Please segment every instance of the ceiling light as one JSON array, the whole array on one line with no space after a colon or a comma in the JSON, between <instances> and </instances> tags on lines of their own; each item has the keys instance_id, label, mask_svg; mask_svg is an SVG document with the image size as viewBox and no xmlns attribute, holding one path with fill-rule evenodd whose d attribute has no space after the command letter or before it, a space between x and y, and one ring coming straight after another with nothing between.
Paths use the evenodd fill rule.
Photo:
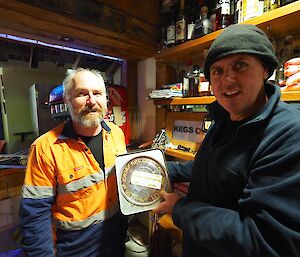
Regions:
<instances>
[{"instance_id":1,"label":"ceiling light","mask_svg":"<svg viewBox=\"0 0 300 257\"><path fill-rule=\"evenodd\" d=\"M29 39L11 35L7 34L4 34L0 33L0 38L3 38L12 40L20 42L33 44L47 47L59 49L84 54L107 59L114 60L121 62L123 61L123 59L100 54L98 53L91 52L89 51L76 48L72 48L70 47L53 44L47 43L37 40Z\"/></svg>"},{"instance_id":2,"label":"ceiling light","mask_svg":"<svg viewBox=\"0 0 300 257\"><path fill-rule=\"evenodd\" d=\"M58 38L62 41L67 42L72 42L73 40L73 38L67 36L63 36L61 34Z\"/></svg>"}]
</instances>

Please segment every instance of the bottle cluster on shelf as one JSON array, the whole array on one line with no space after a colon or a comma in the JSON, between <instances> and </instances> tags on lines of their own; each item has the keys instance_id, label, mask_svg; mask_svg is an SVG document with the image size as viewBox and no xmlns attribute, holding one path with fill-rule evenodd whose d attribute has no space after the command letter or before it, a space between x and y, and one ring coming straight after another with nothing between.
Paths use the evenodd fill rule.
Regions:
<instances>
[{"instance_id":1,"label":"bottle cluster on shelf","mask_svg":"<svg viewBox=\"0 0 300 257\"><path fill-rule=\"evenodd\" d=\"M192 61L190 58L187 63L187 66L186 71L183 77L183 83L182 96L185 97L209 96L212 95L212 94L209 82L206 80L203 72L203 68L202 67L201 69L199 65L192 65Z\"/></svg>"},{"instance_id":2,"label":"bottle cluster on shelf","mask_svg":"<svg viewBox=\"0 0 300 257\"><path fill-rule=\"evenodd\" d=\"M51 103L50 108L51 115L56 114L62 113L66 113L68 111L67 104L62 102L57 102L59 103Z\"/></svg>"},{"instance_id":3,"label":"bottle cluster on shelf","mask_svg":"<svg viewBox=\"0 0 300 257\"><path fill-rule=\"evenodd\" d=\"M261 15L264 13L285 5L295 1L296 0L216 0L212 1L204 0L179 0L177 1L173 1L174 5L169 8L165 13L168 20L168 23L166 27L162 28L162 36L160 48L172 47L185 42L186 41L198 38L217 30L222 29L234 23L239 23Z\"/></svg>"}]
</instances>

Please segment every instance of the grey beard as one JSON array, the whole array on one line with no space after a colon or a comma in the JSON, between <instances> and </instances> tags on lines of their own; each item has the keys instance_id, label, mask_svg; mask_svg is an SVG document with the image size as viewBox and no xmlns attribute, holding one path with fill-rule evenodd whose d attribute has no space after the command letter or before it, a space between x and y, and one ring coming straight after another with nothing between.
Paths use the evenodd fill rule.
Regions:
<instances>
[{"instance_id":1,"label":"grey beard","mask_svg":"<svg viewBox=\"0 0 300 257\"><path fill-rule=\"evenodd\" d=\"M69 106L69 110L72 120L73 121L80 124L82 127L87 128L97 127L103 119L104 115L103 113L97 113L99 114L98 117L92 117L86 118L85 115L80 114L82 113L75 113L73 108Z\"/></svg>"}]
</instances>

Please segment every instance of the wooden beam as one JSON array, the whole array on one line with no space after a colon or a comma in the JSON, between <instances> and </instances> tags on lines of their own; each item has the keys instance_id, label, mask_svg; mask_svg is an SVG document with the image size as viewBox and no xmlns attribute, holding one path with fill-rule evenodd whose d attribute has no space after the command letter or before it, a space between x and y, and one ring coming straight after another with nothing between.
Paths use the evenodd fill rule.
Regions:
<instances>
[{"instance_id":1,"label":"wooden beam","mask_svg":"<svg viewBox=\"0 0 300 257\"><path fill-rule=\"evenodd\" d=\"M9 0L11 1L0 0L0 30L4 33L10 32L18 36L26 36L38 40L93 51L130 60L141 60L153 56L156 51L157 43L159 40L159 32L156 27L142 20L136 19L103 4L90 0L83 1L79 0L74 0L70 1L66 0L41 1L37 0ZM73 38L73 42L63 42L57 38L62 35Z\"/></svg>"}]
</instances>

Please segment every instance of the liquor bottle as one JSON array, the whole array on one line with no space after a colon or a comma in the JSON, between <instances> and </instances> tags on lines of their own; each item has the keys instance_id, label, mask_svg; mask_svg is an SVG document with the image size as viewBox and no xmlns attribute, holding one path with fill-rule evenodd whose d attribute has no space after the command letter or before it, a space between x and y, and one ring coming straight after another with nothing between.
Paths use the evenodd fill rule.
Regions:
<instances>
[{"instance_id":1,"label":"liquor bottle","mask_svg":"<svg viewBox=\"0 0 300 257\"><path fill-rule=\"evenodd\" d=\"M210 19L212 23L213 26L213 30L216 31L217 29L220 18L221 10L221 4L220 6L219 0L216 0L215 3L215 5L213 9L212 7Z\"/></svg>"},{"instance_id":2,"label":"liquor bottle","mask_svg":"<svg viewBox=\"0 0 300 257\"><path fill-rule=\"evenodd\" d=\"M203 22L201 12L200 10L200 14L198 19L196 20L194 29L192 37L193 39L198 38L203 36Z\"/></svg>"},{"instance_id":3,"label":"liquor bottle","mask_svg":"<svg viewBox=\"0 0 300 257\"><path fill-rule=\"evenodd\" d=\"M220 0L220 15L218 20L216 20L216 28L217 30L222 29L228 27L231 23L232 25L232 16L230 12L230 0ZM218 9L217 12L218 14Z\"/></svg>"},{"instance_id":4,"label":"liquor bottle","mask_svg":"<svg viewBox=\"0 0 300 257\"><path fill-rule=\"evenodd\" d=\"M270 3L270 10L273 10L280 7L280 0L271 0Z\"/></svg>"},{"instance_id":5,"label":"liquor bottle","mask_svg":"<svg viewBox=\"0 0 300 257\"><path fill-rule=\"evenodd\" d=\"M264 0L259 0L259 5L258 16L262 15L264 12Z\"/></svg>"},{"instance_id":6,"label":"liquor bottle","mask_svg":"<svg viewBox=\"0 0 300 257\"><path fill-rule=\"evenodd\" d=\"M193 38L198 38L208 34L212 32L213 31L211 22L207 17L208 10L207 6L202 6L200 12L199 20L198 18L196 21L196 22L194 30Z\"/></svg>"},{"instance_id":7,"label":"liquor bottle","mask_svg":"<svg viewBox=\"0 0 300 257\"><path fill-rule=\"evenodd\" d=\"M264 0L264 13L271 11L270 10L270 0Z\"/></svg>"},{"instance_id":8,"label":"liquor bottle","mask_svg":"<svg viewBox=\"0 0 300 257\"><path fill-rule=\"evenodd\" d=\"M297 0L281 0L280 3L281 1L281 6L283 6L291 3Z\"/></svg>"},{"instance_id":9,"label":"liquor bottle","mask_svg":"<svg viewBox=\"0 0 300 257\"><path fill-rule=\"evenodd\" d=\"M195 97L199 96L199 81L200 83L199 78L200 70L199 65L194 65L193 68L193 75L192 73L193 79L192 92L192 96Z\"/></svg>"},{"instance_id":10,"label":"liquor bottle","mask_svg":"<svg viewBox=\"0 0 300 257\"><path fill-rule=\"evenodd\" d=\"M211 94L211 90L209 82L206 80L203 72L200 72L199 77L199 87L198 92L199 90L199 96L210 96Z\"/></svg>"},{"instance_id":11,"label":"liquor bottle","mask_svg":"<svg viewBox=\"0 0 300 257\"><path fill-rule=\"evenodd\" d=\"M187 69L183 79L183 89L182 94L183 92L183 97L190 97L191 95L192 85L191 87L193 77L192 76L192 61L190 58L187 62Z\"/></svg>"},{"instance_id":12,"label":"liquor bottle","mask_svg":"<svg viewBox=\"0 0 300 257\"><path fill-rule=\"evenodd\" d=\"M159 49L163 49L166 48L167 44L167 31L166 27L162 27L161 30L161 39L159 43Z\"/></svg>"},{"instance_id":13,"label":"liquor bottle","mask_svg":"<svg viewBox=\"0 0 300 257\"><path fill-rule=\"evenodd\" d=\"M178 15L176 21L176 44L178 44L182 43L186 41L186 18L184 12L185 0L180 0L179 9Z\"/></svg>"},{"instance_id":14,"label":"liquor bottle","mask_svg":"<svg viewBox=\"0 0 300 257\"><path fill-rule=\"evenodd\" d=\"M233 23L239 23L243 21L244 20L243 17L243 1L241 0L235 0L235 6L234 15L234 19Z\"/></svg>"},{"instance_id":15,"label":"liquor bottle","mask_svg":"<svg viewBox=\"0 0 300 257\"><path fill-rule=\"evenodd\" d=\"M278 67L276 71L276 80L280 86L284 86L285 84L286 77L284 74L284 66L285 62L286 62L293 57L293 36L289 35L290 36L285 37L284 44L279 54L279 63Z\"/></svg>"},{"instance_id":16,"label":"liquor bottle","mask_svg":"<svg viewBox=\"0 0 300 257\"><path fill-rule=\"evenodd\" d=\"M191 16L189 19L189 21L187 25L187 34L186 38L187 40L191 40L193 38L194 28L195 26L194 17Z\"/></svg>"},{"instance_id":17,"label":"liquor bottle","mask_svg":"<svg viewBox=\"0 0 300 257\"><path fill-rule=\"evenodd\" d=\"M201 6L201 15L203 23L203 35L206 35L212 32L213 32L212 25L210 19L208 19L208 8L207 6L203 6L202 8Z\"/></svg>"},{"instance_id":18,"label":"liquor bottle","mask_svg":"<svg viewBox=\"0 0 300 257\"><path fill-rule=\"evenodd\" d=\"M260 1L258 0L244 0L243 3L243 21L246 21L255 17L259 15L260 13L260 4L259 6Z\"/></svg>"},{"instance_id":19,"label":"liquor bottle","mask_svg":"<svg viewBox=\"0 0 300 257\"><path fill-rule=\"evenodd\" d=\"M167 41L166 43L167 47L173 47L175 44L175 39L176 33L174 17L174 11L172 11L171 16L171 18L169 26L167 28Z\"/></svg>"}]
</instances>

